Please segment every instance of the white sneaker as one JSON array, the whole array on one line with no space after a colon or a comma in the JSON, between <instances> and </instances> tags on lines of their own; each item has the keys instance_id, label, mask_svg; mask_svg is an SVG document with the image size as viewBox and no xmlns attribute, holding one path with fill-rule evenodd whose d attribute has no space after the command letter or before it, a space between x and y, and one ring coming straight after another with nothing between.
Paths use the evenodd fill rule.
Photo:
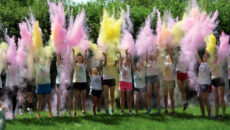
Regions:
<instances>
[{"instance_id":1,"label":"white sneaker","mask_svg":"<svg viewBox=\"0 0 230 130\"><path fill-rule=\"evenodd\" d=\"M122 111L121 110L120 115L124 115L124 112Z\"/></svg>"},{"instance_id":2,"label":"white sneaker","mask_svg":"<svg viewBox=\"0 0 230 130\"><path fill-rule=\"evenodd\" d=\"M33 112L32 108L30 108L28 107L27 109L30 115L31 114L32 116Z\"/></svg>"},{"instance_id":3,"label":"white sneaker","mask_svg":"<svg viewBox=\"0 0 230 130\"><path fill-rule=\"evenodd\" d=\"M23 109L19 109L19 114L21 115L25 114L24 113Z\"/></svg>"},{"instance_id":4,"label":"white sneaker","mask_svg":"<svg viewBox=\"0 0 230 130\"><path fill-rule=\"evenodd\" d=\"M132 111L129 111L129 115L132 115Z\"/></svg>"},{"instance_id":5,"label":"white sneaker","mask_svg":"<svg viewBox=\"0 0 230 130\"><path fill-rule=\"evenodd\" d=\"M71 113L69 111L67 115L69 117L71 117Z\"/></svg>"}]
</instances>

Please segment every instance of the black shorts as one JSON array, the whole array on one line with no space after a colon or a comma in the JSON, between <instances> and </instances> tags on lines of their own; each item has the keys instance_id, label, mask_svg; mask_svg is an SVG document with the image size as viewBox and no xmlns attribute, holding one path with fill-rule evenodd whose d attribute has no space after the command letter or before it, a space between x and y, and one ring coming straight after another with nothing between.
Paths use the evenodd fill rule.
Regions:
<instances>
[{"instance_id":1,"label":"black shorts","mask_svg":"<svg viewBox=\"0 0 230 130\"><path fill-rule=\"evenodd\" d=\"M211 83L212 82L211 84L213 85L211 86L218 87L226 85L225 84L224 79L219 77L220 78L216 78L212 79Z\"/></svg>"},{"instance_id":2,"label":"black shorts","mask_svg":"<svg viewBox=\"0 0 230 130\"><path fill-rule=\"evenodd\" d=\"M96 96L98 98L102 97L101 96L102 90L96 90L90 89L90 91L89 95L92 96Z\"/></svg>"},{"instance_id":3,"label":"black shorts","mask_svg":"<svg viewBox=\"0 0 230 130\"><path fill-rule=\"evenodd\" d=\"M0 97L3 97L4 95L4 88L0 88Z\"/></svg>"},{"instance_id":4,"label":"black shorts","mask_svg":"<svg viewBox=\"0 0 230 130\"><path fill-rule=\"evenodd\" d=\"M65 86L67 91L71 90L71 86L69 85L67 85ZM60 84L56 84L56 89L59 89L60 88Z\"/></svg>"},{"instance_id":5,"label":"black shorts","mask_svg":"<svg viewBox=\"0 0 230 130\"><path fill-rule=\"evenodd\" d=\"M134 92L143 93L147 92L147 88L146 87L142 88L135 88L134 86Z\"/></svg>"},{"instance_id":6,"label":"black shorts","mask_svg":"<svg viewBox=\"0 0 230 130\"><path fill-rule=\"evenodd\" d=\"M22 88L20 88L20 91L23 92L32 92L32 89L33 85L31 81L27 81L26 83L26 87Z\"/></svg>"},{"instance_id":7,"label":"black shorts","mask_svg":"<svg viewBox=\"0 0 230 130\"><path fill-rule=\"evenodd\" d=\"M102 81L102 86L107 85L110 87L114 87L116 84L116 83L115 79L105 79L103 80Z\"/></svg>"},{"instance_id":8,"label":"black shorts","mask_svg":"<svg viewBox=\"0 0 230 130\"><path fill-rule=\"evenodd\" d=\"M204 93L208 92L211 93L211 87L212 89L211 85L206 84L203 84L198 86L199 87L198 90L198 96L199 96Z\"/></svg>"},{"instance_id":9,"label":"black shorts","mask_svg":"<svg viewBox=\"0 0 230 130\"><path fill-rule=\"evenodd\" d=\"M19 92L19 87L17 86L9 87L7 85L5 89L4 87L4 90L6 94L8 97L12 97L17 96L18 90Z\"/></svg>"},{"instance_id":10,"label":"black shorts","mask_svg":"<svg viewBox=\"0 0 230 130\"><path fill-rule=\"evenodd\" d=\"M88 86L87 82L78 83L76 82L74 83L73 84L73 88L76 90L83 91L81 90L86 90Z\"/></svg>"},{"instance_id":11,"label":"black shorts","mask_svg":"<svg viewBox=\"0 0 230 130\"><path fill-rule=\"evenodd\" d=\"M153 85L154 87L154 84L159 84L160 83L158 75L154 75L150 76L146 76L145 78L146 82L147 85L149 83Z\"/></svg>"}]
</instances>

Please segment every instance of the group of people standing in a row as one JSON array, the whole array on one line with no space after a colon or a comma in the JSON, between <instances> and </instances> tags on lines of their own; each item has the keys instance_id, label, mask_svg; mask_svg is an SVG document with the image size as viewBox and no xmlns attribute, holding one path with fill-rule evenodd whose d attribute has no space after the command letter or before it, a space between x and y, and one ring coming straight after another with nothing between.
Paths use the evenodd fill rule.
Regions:
<instances>
[{"instance_id":1,"label":"group of people standing in a row","mask_svg":"<svg viewBox=\"0 0 230 130\"><path fill-rule=\"evenodd\" d=\"M64 66L63 59L58 53L56 59L57 71L55 92L57 96L56 116L58 117L59 115L61 100L61 96L65 96L68 116L71 116L71 89L72 87L74 92L73 109L74 109L73 116L77 116L77 108L79 97L81 97L82 110L82 114L86 114L86 92L88 85L86 69L88 68L90 80L90 94L93 104L93 113L100 112L101 97L103 91L104 96L105 110L106 115L114 114L114 97L116 82L116 77L114 73L118 72L113 70L119 70L119 81L120 104L121 110L120 115L124 114L125 99L127 102L128 109L130 116L132 113L132 102L131 104L132 90L134 93L134 103L136 115L138 114L140 98L142 98L145 107L147 111L146 114L150 114L152 105L151 107L152 92L154 90L157 101L157 113L160 114L160 89L162 90L164 99L164 114L168 114L168 97L170 97L172 111L170 115L175 116L175 105L174 92L176 85L176 80L184 102L184 110L189 106L184 86L188 86L191 91L196 91L192 88L197 88L196 90L201 110L202 116L205 116L205 104L208 112L208 116L211 116L211 108L208 97L213 87L215 98L215 109L216 118L220 118L218 113L220 102L222 105L222 117L225 117L225 102L224 98L225 92L225 83L223 77L223 68L224 62L219 62L217 55L211 67L208 63L209 55L206 51L201 59L197 52L197 59L199 63L198 76L198 82L197 87L189 87L188 66L179 57L177 64L170 48L167 48L164 56L160 56L159 52L157 49L154 54L150 54L146 53L146 58L140 57L134 62L134 58L126 50L124 58L119 51L120 56L118 61L108 62L108 58L106 53L103 53L104 58L96 68L91 66L95 66L94 61L88 59L87 51L85 51L84 56L80 53L75 56L75 52L73 49L73 74L72 83L65 84L65 90L61 87L61 72ZM8 63L6 69L6 80L5 87L2 87L2 81L1 82L0 97L8 97L12 104L12 115L15 116L15 111L17 103L17 97L19 97L19 114L23 114L24 95L27 95L28 110L32 115L32 100L31 95L32 93L33 79L29 72L27 66L20 70L15 66ZM50 67L50 60L40 58L35 65L35 79L37 99L37 118L40 118L40 113L44 94L47 103L50 117L52 117ZM111 108L109 112L109 96L110 99ZM65 91L67 95L63 95L63 91Z\"/></svg>"}]
</instances>

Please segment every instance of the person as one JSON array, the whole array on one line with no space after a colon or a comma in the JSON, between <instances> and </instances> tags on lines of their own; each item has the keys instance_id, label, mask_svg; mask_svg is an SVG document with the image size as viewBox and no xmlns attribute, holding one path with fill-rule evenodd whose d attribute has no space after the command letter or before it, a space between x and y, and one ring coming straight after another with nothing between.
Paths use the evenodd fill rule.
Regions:
<instances>
[{"instance_id":1,"label":"person","mask_svg":"<svg viewBox=\"0 0 230 130\"><path fill-rule=\"evenodd\" d=\"M221 118L218 113L219 113L219 104L221 101L222 107L222 118L226 117L225 116L226 106L224 97L225 93L225 83L223 77L223 61L222 61L219 60L216 51L214 55L215 56L214 60L214 64L213 62L211 69L212 75L212 82L213 90L215 98L215 116L217 119L221 119Z\"/></svg>"},{"instance_id":2,"label":"person","mask_svg":"<svg viewBox=\"0 0 230 130\"><path fill-rule=\"evenodd\" d=\"M131 69L131 65L130 60L132 58L130 54L129 56L127 49L126 52L126 57L127 58L123 59L120 52L120 63L119 68L120 72L119 79L119 85L120 99L121 111L120 115L123 115L124 114L124 110L125 96L126 98L126 99L129 111L129 114L132 115L131 97L132 87L132 80ZM130 58L129 57L130 55Z\"/></svg>"},{"instance_id":3,"label":"person","mask_svg":"<svg viewBox=\"0 0 230 130\"><path fill-rule=\"evenodd\" d=\"M200 65L199 64L198 79L198 100L199 102L202 115L203 118L205 115L205 109L204 105L206 105L207 110L208 114L208 117L211 117L211 107L209 101L209 94L211 91L211 71L210 67L207 62L209 55L206 51L203 57L203 59L202 61L198 53L197 54L197 59Z\"/></svg>"},{"instance_id":4,"label":"person","mask_svg":"<svg viewBox=\"0 0 230 130\"><path fill-rule=\"evenodd\" d=\"M229 96L230 94L230 58L229 54L227 58L228 68L228 86L229 84L228 88L229 86Z\"/></svg>"},{"instance_id":5,"label":"person","mask_svg":"<svg viewBox=\"0 0 230 130\"><path fill-rule=\"evenodd\" d=\"M101 72L102 67L100 66L102 66L102 62L101 61L98 69L96 68L91 68L91 64L89 64L89 68L90 80L91 80L90 85L90 94L89 94L91 97L93 104L93 114L96 115L96 108L99 109L100 109L101 98L102 88Z\"/></svg>"},{"instance_id":6,"label":"person","mask_svg":"<svg viewBox=\"0 0 230 130\"><path fill-rule=\"evenodd\" d=\"M24 104L23 106L24 102L24 97L26 94L27 98L28 106L27 111L28 109L29 114L33 114L32 105L32 77L29 72L27 66L28 65L24 65L24 67L21 67L19 71L20 72L19 76L20 74L20 89L19 104L19 114L22 115L23 115L24 111Z\"/></svg>"},{"instance_id":7,"label":"person","mask_svg":"<svg viewBox=\"0 0 230 130\"><path fill-rule=\"evenodd\" d=\"M132 62L134 77L133 75L134 83L134 104L136 112L136 115L138 115L139 105L139 100L141 95L143 102L146 109L148 109L147 102L146 104L147 98L147 89L146 85L145 76L146 71L145 69L144 62L139 61L139 62L136 63L136 67L134 64L133 60L131 60Z\"/></svg>"},{"instance_id":8,"label":"person","mask_svg":"<svg viewBox=\"0 0 230 130\"><path fill-rule=\"evenodd\" d=\"M39 62L36 68L36 92L38 101L37 102L37 117L39 120L40 116L40 111L42 106L43 96L44 94L45 96L46 102L48 106L49 114L50 119L52 116L51 100L51 93L50 76L50 66L49 59L45 58L41 58L40 57Z\"/></svg>"},{"instance_id":9,"label":"person","mask_svg":"<svg viewBox=\"0 0 230 130\"><path fill-rule=\"evenodd\" d=\"M179 89L181 93L182 99L184 103L182 104L184 105L183 110L185 111L187 108L189 104L187 98L187 94L186 94L184 86L187 86L189 89L188 73L187 74L188 70L188 67L184 62L182 59L183 54L181 54L181 56L178 61L176 66L177 80L177 84Z\"/></svg>"},{"instance_id":10,"label":"person","mask_svg":"<svg viewBox=\"0 0 230 130\"><path fill-rule=\"evenodd\" d=\"M12 105L11 109L12 115L13 120L15 117L15 113L17 102L17 95L19 88L19 73L18 66L14 64L10 63L7 63L6 74L6 88L4 89L6 92L7 97L10 99Z\"/></svg>"},{"instance_id":11,"label":"person","mask_svg":"<svg viewBox=\"0 0 230 130\"><path fill-rule=\"evenodd\" d=\"M83 60L83 56L79 53L76 58L75 56L75 52L73 48L74 62L74 69L73 80L74 96L74 115L76 118L77 112L76 113L77 108L78 100L80 93L81 95L82 112L82 114L86 114L86 110L85 106L86 102L86 90L88 86L87 81L86 74L87 58L87 51L85 51L85 56Z\"/></svg>"},{"instance_id":12,"label":"person","mask_svg":"<svg viewBox=\"0 0 230 130\"><path fill-rule=\"evenodd\" d=\"M111 70L116 69L116 64L117 62L113 63L115 64L108 63L108 58L106 54L107 53L103 53L104 57L103 70L103 74L102 78L103 78L102 82L104 95L105 111L106 115L109 115L110 114L108 108L109 96L110 94L111 109L111 113L113 116L114 112L114 102L115 100L114 95L116 82L115 78L113 74L110 74L113 72L110 72Z\"/></svg>"},{"instance_id":13,"label":"person","mask_svg":"<svg viewBox=\"0 0 230 130\"><path fill-rule=\"evenodd\" d=\"M66 102L68 114L69 118L71 115L71 102L70 97L71 99L71 93L70 88L71 90L70 84L65 81L61 81L60 78L61 80L61 74L64 69L64 59L58 54L56 54L57 59L56 63L57 69L56 86L57 103L56 108L56 117L59 117L60 107L61 102L61 98L64 92L65 95L66 93ZM64 86L61 86L62 85Z\"/></svg>"},{"instance_id":14,"label":"person","mask_svg":"<svg viewBox=\"0 0 230 130\"><path fill-rule=\"evenodd\" d=\"M175 102L174 97L175 81L175 71L174 67L175 69L174 59L170 48L167 48L168 52L169 55L166 55L165 58L163 65L163 70L162 87L164 99L165 112L164 113L166 116L168 113L168 95L169 95L171 103L172 113L171 111L171 116L175 116Z\"/></svg>"},{"instance_id":15,"label":"person","mask_svg":"<svg viewBox=\"0 0 230 130\"><path fill-rule=\"evenodd\" d=\"M158 63L158 58L159 52L157 49L154 55L148 55L148 51L146 54L146 66L147 70L146 74L147 90L147 101L148 105L146 106L149 106L147 113L148 114L150 114L151 110L151 104L152 94L152 90L153 88L157 99L157 114L160 114L160 85L159 76L158 65L157 67Z\"/></svg>"}]
</instances>

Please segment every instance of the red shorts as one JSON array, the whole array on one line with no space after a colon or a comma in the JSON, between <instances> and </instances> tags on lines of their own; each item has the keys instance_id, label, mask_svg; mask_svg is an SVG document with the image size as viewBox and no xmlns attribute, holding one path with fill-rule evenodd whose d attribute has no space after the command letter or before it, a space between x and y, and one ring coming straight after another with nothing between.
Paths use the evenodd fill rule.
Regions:
<instances>
[{"instance_id":1,"label":"red shorts","mask_svg":"<svg viewBox=\"0 0 230 130\"><path fill-rule=\"evenodd\" d=\"M188 79L188 74L186 73L182 73L178 71L177 72L177 79L183 81Z\"/></svg>"},{"instance_id":2,"label":"red shorts","mask_svg":"<svg viewBox=\"0 0 230 130\"><path fill-rule=\"evenodd\" d=\"M132 90L132 83L121 81L119 83L119 90L129 91Z\"/></svg>"}]
</instances>

